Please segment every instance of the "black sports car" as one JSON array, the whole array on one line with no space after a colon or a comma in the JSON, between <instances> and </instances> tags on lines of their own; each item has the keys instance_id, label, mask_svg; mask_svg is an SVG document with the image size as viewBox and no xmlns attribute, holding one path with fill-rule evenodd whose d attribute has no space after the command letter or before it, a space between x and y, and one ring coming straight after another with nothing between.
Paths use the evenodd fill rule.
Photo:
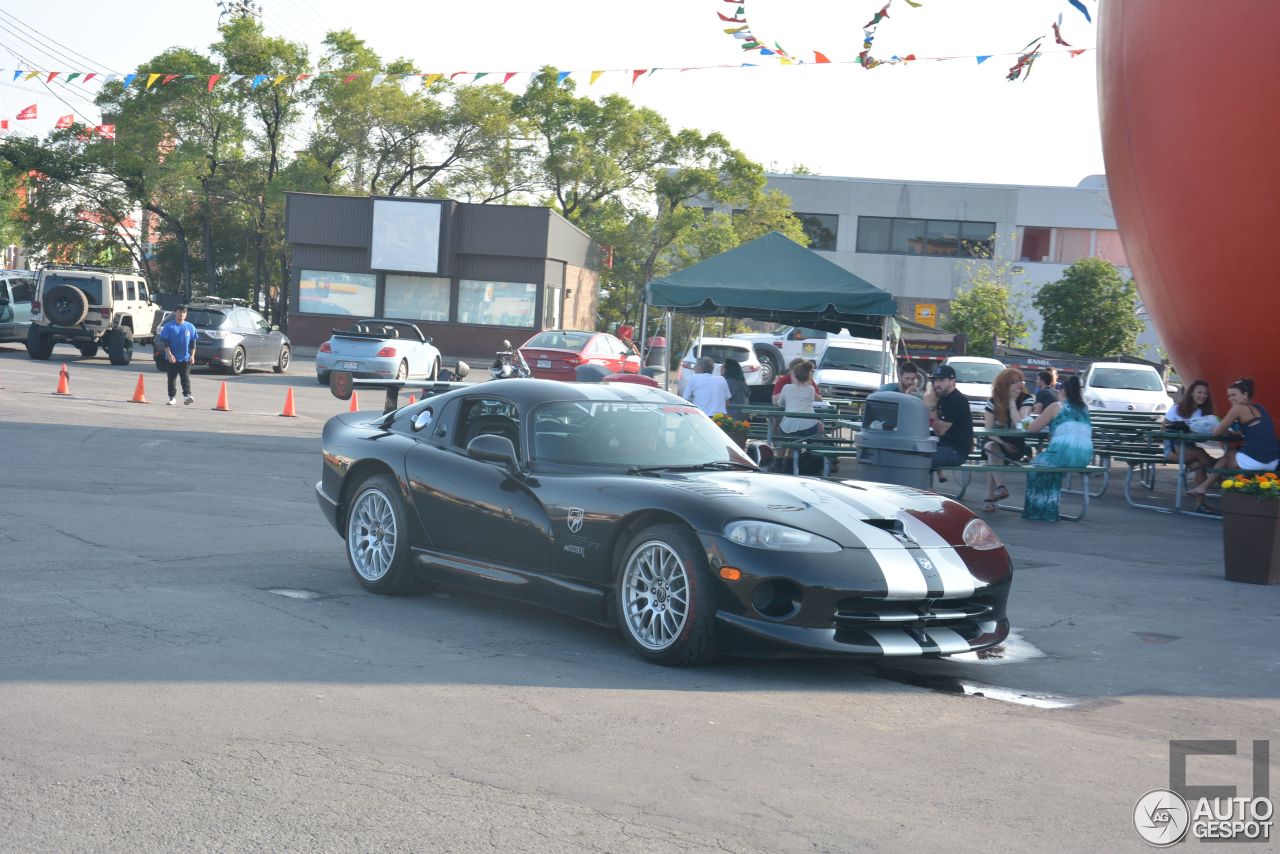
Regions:
<instances>
[{"instance_id":1,"label":"black sports car","mask_svg":"<svg viewBox=\"0 0 1280 854\"><path fill-rule=\"evenodd\" d=\"M395 593L435 580L542 605L595 622L620 625L626 641L642 657L664 665L708 662L720 652L932 656L978 650L1004 641L1010 628L1005 612L1012 572L1009 554L990 527L961 504L931 492L866 482L836 482L761 472L705 414L670 393L637 385L594 385L514 378L454 389L376 417L358 412L333 417L323 429L324 472L316 493L326 516L346 541L348 561L360 585L376 593Z\"/></svg>"}]
</instances>

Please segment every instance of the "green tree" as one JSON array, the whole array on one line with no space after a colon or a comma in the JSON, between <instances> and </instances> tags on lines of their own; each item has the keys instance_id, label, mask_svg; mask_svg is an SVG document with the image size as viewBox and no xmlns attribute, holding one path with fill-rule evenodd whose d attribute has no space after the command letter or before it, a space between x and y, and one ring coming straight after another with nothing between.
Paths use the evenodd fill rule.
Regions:
<instances>
[{"instance_id":1,"label":"green tree","mask_svg":"<svg viewBox=\"0 0 1280 854\"><path fill-rule=\"evenodd\" d=\"M1018 345L1028 336L1028 325L1024 312L1025 299L1017 293L1020 285L1025 287L1025 276L1014 272L1012 263L994 259L989 256L966 261L962 270L963 281L941 322L942 329L967 335L966 352L980 356L992 357L996 338L1007 344Z\"/></svg>"},{"instance_id":2,"label":"green tree","mask_svg":"<svg viewBox=\"0 0 1280 854\"><path fill-rule=\"evenodd\" d=\"M1145 328L1138 314L1138 292L1133 280L1126 281L1114 265L1100 258L1087 258L1068 266L1060 280L1043 286L1033 301L1043 318L1043 341L1046 348L1093 358L1101 358L1135 352L1138 336Z\"/></svg>"}]
</instances>

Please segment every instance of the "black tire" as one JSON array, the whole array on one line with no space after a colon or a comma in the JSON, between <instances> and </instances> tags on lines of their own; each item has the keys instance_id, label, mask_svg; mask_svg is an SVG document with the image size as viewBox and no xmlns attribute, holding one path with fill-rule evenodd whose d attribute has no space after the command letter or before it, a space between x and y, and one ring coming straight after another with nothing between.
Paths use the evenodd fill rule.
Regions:
<instances>
[{"instance_id":1,"label":"black tire","mask_svg":"<svg viewBox=\"0 0 1280 854\"><path fill-rule=\"evenodd\" d=\"M39 327L32 325L28 330L26 346L29 357L34 360L47 360L51 357L55 343L52 335Z\"/></svg>"},{"instance_id":2,"label":"black tire","mask_svg":"<svg viewBox=\"0 0 1280 854\"><path fill-rule=\"evenodd\" d=\"M118 366L126 366L130 364L133 354L133 336L132 331L125 327L120 327L110 332L104 337L103 342L107 351L110 364Z\"/></svg>"},{"instance_id":3,"label":"black tire","mask_svg":"<svg viewBox=\"0 0 1280 854\"><path fill-rule=\"evenodd\" d=\"M42 311L53 324L61 326L76 326L83 322L89 310L89 300L85 292L78 288L68 285L59 285L48 290L44 295L42 302Z\"/></svg>"},{"instance_id":4,"label":"black tire","mask_svg":"<svg viewBox=\"0 0 1280 854\"><path fill-rule=\"evenodd\" d=\"M325 386L329 385L329 372L317 372L317 380L320 385Z\"/></svg>"},{"instance_id":5,"label":"black tire","mask_svg":"<svg viewBox=\"0 0 1280 854\"><path fill-rule=\"evenodd\" d=\"M289 366L291 361L291 350L288 345L284 345L279 356L277 363L273 368L275 373L280 374L287 372Z\"/></svg>"},{"instance_id":6,"label":"black tire","mask_svg":"<svg viewBox=\"0 0 1280 854\"><path fill-rule=\"evenodd\" d=\"M717 609L715 587L704 552L693 532L679 524L658 524L642 530L631 539L623 552L615 583L615 602L619 624L627 644L642 658L658 665L685 666L711 662L718 654L715 620ZM643 583L645 559L652 570L654 549L663 560L669 558L676 562L670 581L648 586ZM682 621L679 615L681 586L684 593L684 611ZM666 638L658 636L664 632L670 633Z\"/></svg>"},{"instance_id":7,"label":"black tire","mask_svg":"<svg viewBox=\"0 0 1280 854\"><path fill-rule=\"evenodd\" d=\"M93 358L97 355L99 348L98 342L84 342L76 345L83 359L88 359Z\"/></svg>"},{"instance_id":8,"label":"black tire","mask_svg":"<svg viewBox=\"0 0 1280 854\"><path fill-rule=\"evenodd\" d=\"M375 475L360 483L353 492L347 515L344 537L348 564L357 581L365 590L382 595L395 595L411 592L415 585L415 573L412 560L409 517L404 507L398 483L390 475ZM392 541L388 549L386 541L389 526Z\"/></svg>"},{"instance_id":9,"label":"black tire","mask_svg":"<svg viewBox=\"0 0 1280 854\"><path fill-rule=\"evenodd\" d=\"M395 376L395 380L400 381L407 380L409 375L409 370L407 360L402 360L398 368Z\"/></svg>"},{"instance_id":10,"label":"black tire","mask_svg":"<svg viewBox=\"0 0 1280 854\"><path fill-rule=\"evenodd\" d=\"M434 360L432 369L427 379L431 382L437 382L439 377L441 365L438 358Z\"/></svg>"},{"instance_id":11,"label":"black tire","mask_svg":"<svg viewBox=\"0 0 1280 854\"><path fill-rule=\"evenodd\" d=\"M163 357L156 357L154 360L157 371L163 373L167 373L167 360Z\"/></svg>"},{"instance_id":12,"label":"black tire","mask_svg":"<svg viewBox=\"0 0 1280 854\"><path fill-rule=\"evenodd\" d=\"M247 360L247 355L243 347L238 346L235 350L228 370L230 374L237 376L242 375L245 371Z\"/></svg>"}]
</instances>

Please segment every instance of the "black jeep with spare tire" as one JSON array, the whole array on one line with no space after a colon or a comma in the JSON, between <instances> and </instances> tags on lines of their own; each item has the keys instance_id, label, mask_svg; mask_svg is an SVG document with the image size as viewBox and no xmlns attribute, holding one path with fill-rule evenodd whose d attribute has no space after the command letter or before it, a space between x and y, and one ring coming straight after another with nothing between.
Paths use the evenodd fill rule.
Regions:
<instances>
[{"instance_id":1,"label":"black jeep with spare tire","mask_svg":"<svg viewBox=\"0 0 1280 854\"><path fill-rule=\"evenodd\" d=\"M38 273L26 345L29 356L37 360L49 360L56 343L73 343L84 358L92 358L102 348L113 365L129 365L135 344L150 344L154 339L162 313L155 303L142 273L136 270L78 265L56 265L41 269Z\"/></svg>"}]
</instances>

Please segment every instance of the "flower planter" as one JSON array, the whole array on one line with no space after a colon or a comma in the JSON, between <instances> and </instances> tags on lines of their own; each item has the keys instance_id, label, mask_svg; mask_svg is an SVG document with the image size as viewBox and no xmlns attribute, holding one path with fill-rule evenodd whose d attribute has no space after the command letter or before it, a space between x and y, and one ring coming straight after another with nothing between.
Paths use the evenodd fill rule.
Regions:
<instances>
[{"instance_id":1,"label":"flower planter","mask_svg":"<svg viewBox=\"0 0 1280 854\"><path fill-rule=\"evenodd\" d=\"M747 444L748 434L748 430L726 430L727 435L741 448L745 449Z\"/></svg>"},{"instance_id":2,"label":"flower planter","mask_svg":"<svg viewBox=\"0 0 1280 854\"><path fill-rule=\"evenodd\" d=\"M1258 584L1280 584L1280 499L1260 499L1251 495L1224 493L1222 499L1225 576L1228 580Z\"/></svg>"}]
</instances>

